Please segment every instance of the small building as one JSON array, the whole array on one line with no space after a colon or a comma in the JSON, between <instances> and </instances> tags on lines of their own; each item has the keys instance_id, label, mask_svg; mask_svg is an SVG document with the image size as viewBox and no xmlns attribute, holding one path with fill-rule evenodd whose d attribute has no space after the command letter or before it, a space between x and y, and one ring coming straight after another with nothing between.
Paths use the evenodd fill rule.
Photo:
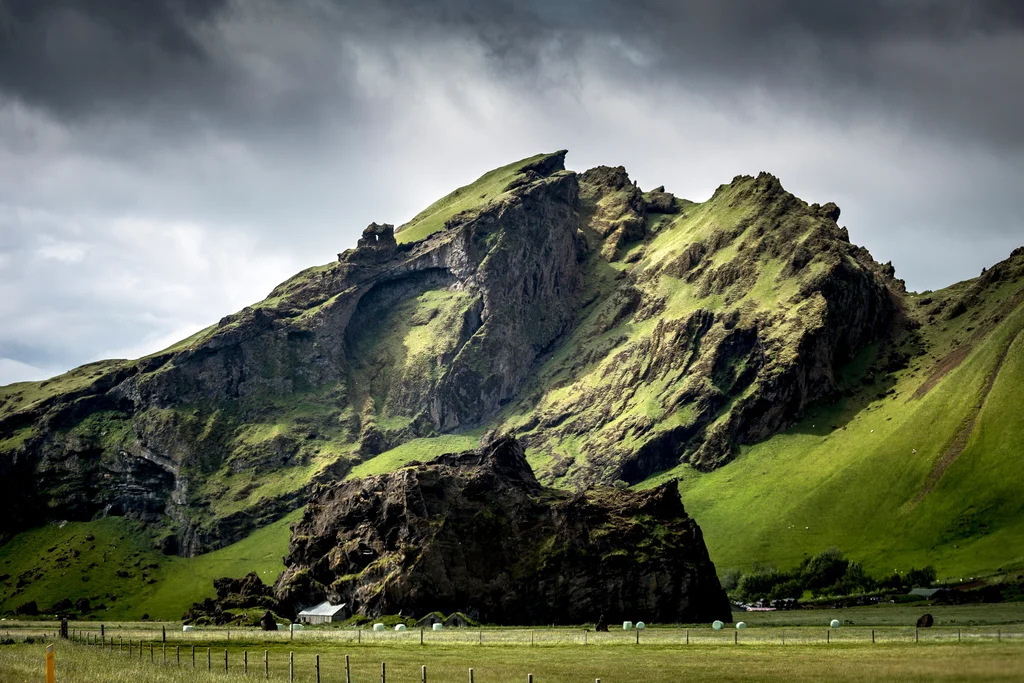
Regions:
<instances>
[{"instance_id":1,"label":"small building","mask_svg":"<svg viewBox=\"0 0 1024 683\"><path fill-rule=\"evenodd\" d=\"M416 622L417 627L424 628L434 627L432 625L443 623L444 617L440 612L430 612Z\"/></svg>"},{"instance_id":2,"label":"small building","mask_svg":"<svg viewBox=\"0 0 1024 683\"><path fill-rule=\"evenodd\" d=\"M443 622L444 627L455 627L457 628L470 626L470 621L464 614L457 612L450 614Z\"/></svg>"},{"instance_id":3,"label":"small building","mask_svg":"<svg viewBox=\"0 0 1024 683\"><path fill-rule=\"evenodd\" d=\"M328 623L342 621L348 617L347 604L344 603L333 606L330 602L326 601L315 606L302 610L298 615L299 621L308 624L315 624Z\"/></svg>"}]
</instances>

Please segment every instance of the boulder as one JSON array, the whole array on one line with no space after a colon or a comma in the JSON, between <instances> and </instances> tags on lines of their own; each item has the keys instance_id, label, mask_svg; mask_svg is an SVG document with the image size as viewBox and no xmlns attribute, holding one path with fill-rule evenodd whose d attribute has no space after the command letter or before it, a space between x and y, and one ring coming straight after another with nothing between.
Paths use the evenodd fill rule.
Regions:
<instances>
[{"instance_id":1,"label":"boulder","mask_svg":"<svg viewBox=\"0 0 1024 683\"><path fill-rule=\"evenodd\" d=\"M39 614L37 603L34 601L28 601L17 606L15 610L16 614L30 616L34 616Z\"/></svg>"},{"instance_id":2,"label":"boulder","mask_svg":"<svg viewBox=\"0 0 1024 683\"><path fill-rule=\"evenodd\" d=\"M260 626L263 631L278 631L278 626L272 612L267 610L260 621Z\"/></svg>"}]
</instances>

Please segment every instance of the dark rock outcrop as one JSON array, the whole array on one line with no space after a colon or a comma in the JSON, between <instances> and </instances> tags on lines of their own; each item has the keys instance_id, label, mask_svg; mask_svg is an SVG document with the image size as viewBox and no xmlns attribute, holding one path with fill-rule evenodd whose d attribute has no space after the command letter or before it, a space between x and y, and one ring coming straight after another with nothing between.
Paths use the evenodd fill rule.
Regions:
<instances>
[{"instance_id":1,"label":"dark rock outcrop","mask_svg":"<svg viewBox=\"0 0 1024 683\"><path fill-rule=\"evenodd\" d=\"M224 578L215 579L213 583L216 593L216 598L208 598L201 602L193 604L183 617L184 623L207 622L219 625L234 623L250 623L252 618L241 612L245 610L260 609L280 611L270 586L265 585L255 572L251 572L242 579Z\"/></svg>"},{"instance_id":2,"label":"dark rock outcrop","mask_svg":"<svg viewBox=\"0 0 1024 683\"><path fill-rule=\"evenodd\" d=\"M576 494L542 487L535 478L518 441L503 438L480 450L442 456L428 464L416 464L393 473L324 486L314 493L302 521L294 529L285 571L274 588L280 602L303 606L325 599L349 603L357 613L370 616L402 612L415 616L432 612L474 611L483 622L527 624L589 622L598 614L657 622L697 622L731 618L729 604L717 578L698 526L684 511L675 481L641 493L599 488Z\"/></svg>"}]
</instances>

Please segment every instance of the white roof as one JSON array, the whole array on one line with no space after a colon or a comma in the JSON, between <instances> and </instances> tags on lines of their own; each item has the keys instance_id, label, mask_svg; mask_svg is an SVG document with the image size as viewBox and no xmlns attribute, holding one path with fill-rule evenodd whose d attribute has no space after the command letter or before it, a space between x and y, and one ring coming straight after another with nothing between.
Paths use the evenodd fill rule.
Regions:
<instances>
[{"instance_id":1,"label":"white roof","mask_svg":"<svg viewBox=\"0 0 1024 683\"><path fill-rule=\"evenodd\" d=\"M300 612L298 616L333 616L346 607L345 603L333 605L327 601L325 601L313 607L308 608Z\"/></svg>"}]
</instances>

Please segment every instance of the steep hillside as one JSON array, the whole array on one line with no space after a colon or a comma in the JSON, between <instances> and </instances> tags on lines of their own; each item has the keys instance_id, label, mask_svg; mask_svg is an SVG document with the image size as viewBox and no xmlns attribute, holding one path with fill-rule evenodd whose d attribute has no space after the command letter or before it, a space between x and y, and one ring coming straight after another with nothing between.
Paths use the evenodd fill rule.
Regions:
<instances>
[{"instance_id":1,"label":"steep hillside","mask_svg":"<svg viewBox=\"0 0 1024 683\"><path fill-rule=\"evenodd\" d=\"M678 198L661 188L643 192L621 167L599 167L579 174L564 169L565 151L531 157L491 172L435 203L404 226L370 224L354 248L279 285L266 299L159 353L141 359L98 361L47 381L0 387L0 496L8 504L0 535L9 559L45 537L46 523L104 524L112 516L142 523L133 533L150 554L192 557L236 543L306 504L313 486L389 471L506 436L516 436L540 482L569 490L601 483L644 488L678 475L687 508L700 523L719 568L770 560L784 565L832 544L880 569L932 563L950 574L1024 565L1018 444L1024 424L1013 394L1021 379L1024 253L940 292L908 294L890 264L880 265L851 241L835 204L807 205L768 174L736 177L702 204ZM3 610L29 588L4 585ZM82 569L72 553L63 571Z\"/></svg>"},{"instance_id":2,"label":"steep hillside","mask_svg":"<svg viewBox=\"0 0 1024 683\"><path fill-rule=\"evenodd\" d=\"M906 296L906 311L921 325L895 343L870 345L847 369L844 397L832 405L821 404L790 430L742 450L741 455L727 467L705 474L683 465L640 485L655 485L668 476L679 476L685 502L704 529L710 549L719 567L747 567L758 561L790 566L806 555L835 544L877 572L934 564L943 578L957 579L1024 567L1024 474L1020 444L1024 442L1024 420L1019 395L1024 369L1024 249L1017 249L1011 258L986 271L981 277L939 291Z\"/></svg>"}]
</instances>

